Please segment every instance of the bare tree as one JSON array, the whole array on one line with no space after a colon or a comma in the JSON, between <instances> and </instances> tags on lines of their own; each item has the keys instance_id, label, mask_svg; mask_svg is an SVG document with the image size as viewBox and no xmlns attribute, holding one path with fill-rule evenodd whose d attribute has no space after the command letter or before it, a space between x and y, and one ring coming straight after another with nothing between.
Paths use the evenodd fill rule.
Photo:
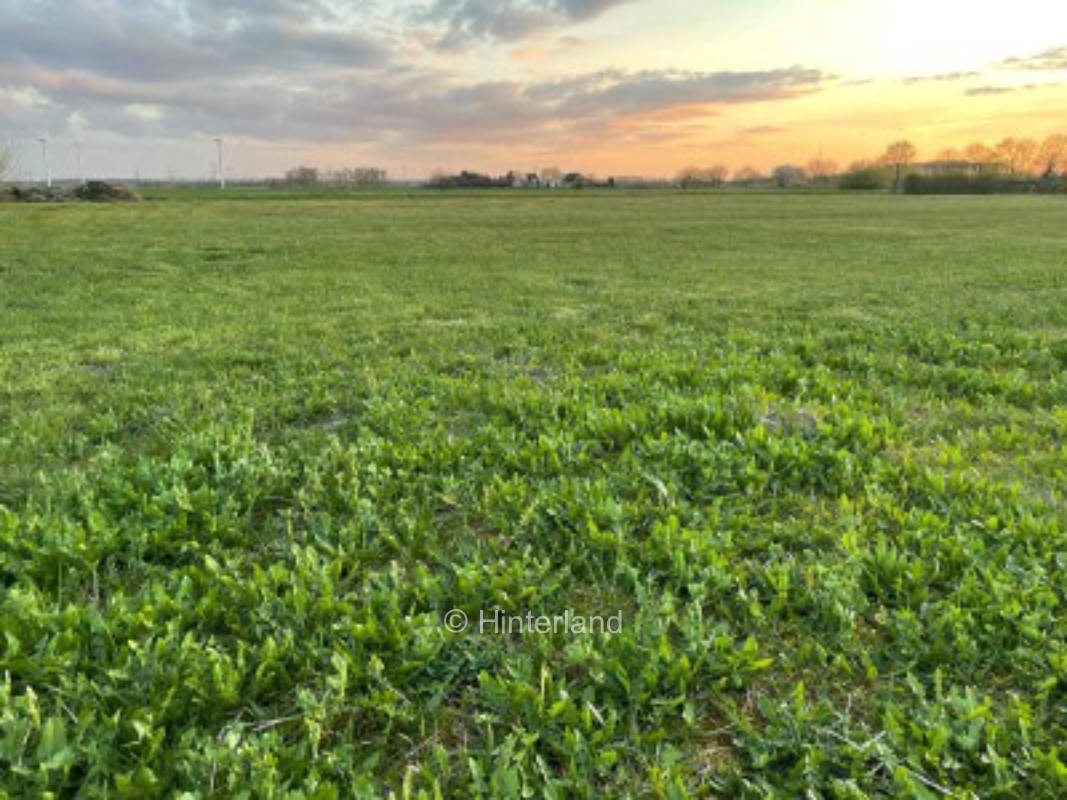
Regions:
<instances>
[{"instance_id":1,"label":"bare tree","mask_svg":"<svg viewBox=\"0 0 1067 800\"><path fill-rule=\"evenodd\" d=\"M917 151L913 143L906 140L900 140L890 144L882 158L882 162L895 167L894 191L899 191L904 169L913 163L917 155Z\"/></svg>"},{"instance_id":2,"label":"bare tree","mask_svg":"<svg viewBox=\"0 0 1067 800\"><path fill-rule=\"evenodd\" d=\"M431 173L428 185L433 188L443 189L446 188L450 177L447 172L441 169L434 169Z\"/></svg>"},{"instance_id":3,"label":"bare tree","mask_svg":"<svg viewBox=\"0 0 1067 800\"><path fill-rule=\"evenodd\" d=\"M975 141L965 147L963 153L965 160L969 162L975 169L978 174L982 174L985 170L987 166L995 163L995 156L992 150L983 143L979 141Z\"/></svg>"},{"instance_id":4,"label":"bare tree","mask_svg":"<svg viewBox=\"0 0 1067 800\"><path fill-rule=\"evenodd\" d=\"M1009 137L999 142L994 150L997 160L1004 164L1011 176L1028 172L1034 161L1039 146L1033 139Z\"/></svg>"},{"instance_id":5,"label":"bare tree","mask_svg":"<svg viewBox=\"0 0 1067 800\"><path fill-rule=\"evenodd\" d=\"M691 185L695 183L700 172L699 168L695 166L688 166L681 169L676 176L676 180L684 189Z\"/></svg>"},{"instance_id":6,"label":"bare tree","mask_svg":"<svg viewBox=\"0 0 1067 800\"><path fill-rule=\"evenodd\" d=\"M775 184L781 188L786 188L804 182L807 178L807 174L803 167L787 164L776 166L771 175Z\"/></svg>"},{"instance_id":7,"label":"bare tree","mask_svg":"<svg viewBox=\"0 0 1067 800\"><path fill-rule=\"evenodd\" d=\"M319 172L317 168L306 166L298 166L287 171L285 175L285 181L291 184L310 185L319 182Z\"/></svg>"},{"instance_id":8,"label":"bare tree","mask_svg":"<svg viewBox=\"0 0 1067 800\"><path fill-rule=\"evenodd\" d=\"M763 175L755 168L751 166L745 166L738 170L734 175L734 181L747 185L758 181L763 180Z\"/></svg>"},{"instance_id":9,"label":"bare tree","mask_svg":"<svg viewBox=\"0 0 1067 800\"><path fill-rule=\"evenodd\" d=\"M1050 134L1041 144L1037 159L1037 169L1046 180L1064 172L1067 167L1067 134Z\"/></svg>"},{"instance_id":10,"label":"bare tree","mask_svg":"<svg viewBox=\"0 0 1067 800\"><path fill-rule=\"evenodd\" d=\"M822 183L826 182L839 172L837 163L829 159L825 159L820 156L812 159L808 162L807 169L812 183Z\"/></svg>"},{"instance_id":11,"label":"bare tree","mask_svg":"<svg viewBox=\"0 0 1067 800\"><path fill-rule=\"evenodd\" d=\"M14 149L8 142L0 141L0 182L8 180L14 173L17 167L17 157Z\"/></svg>"},{"instance_id":12,"label":"bare tree","mask_svg":"<svg viewBox=\"0 0 1067 800\"><path fill-rule=\"evenodd\" d=\"M385 185L387 175L386 170L375 167L357 167L338 170L329 175L329 181L359 188L375 188Z\"/></svg>"},{"instance_id":13,"label":"bare tree","mask_svg":"<svg viewBox=\"0 0 1067 800\"><path fill-rule=\"evenodd\" d=\"M677 182L684 188L688 188L692 186L719 186L724 182L728 174L728 169L720 164L709 168L687 167L679 172L676 178Z\"/></svg>"},{"instance_id":14,"label":"bare tree","mask_svg":"<svg viewBox=\"0 0 1067 800\"><path fill-rule=\"evenodd\" d=\"M544 167L540 171L540 178L542 186L553 186L558 185L563 175L562 170L557 166Z\"/></svg>"}]
</instances>

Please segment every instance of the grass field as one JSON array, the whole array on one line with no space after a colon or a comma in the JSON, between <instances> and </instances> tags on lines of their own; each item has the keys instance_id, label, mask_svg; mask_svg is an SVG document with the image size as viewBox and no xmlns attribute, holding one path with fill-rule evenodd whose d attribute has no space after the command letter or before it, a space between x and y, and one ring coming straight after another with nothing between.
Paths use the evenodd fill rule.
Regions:
<instances>
[{"instance_id":1,"label":"grass field","mask_svg":"<svg viewBox=\"0 0 1067 800\"><path fill-rule=\"evenodd\" d=\"M495 797L1064 798L1067 788L1067 207L1058 197L928 197L577 192L214 199L176 194L140 205L0 207L0 797ZM479 613L623 616L619 634L479 632ZM459 635L441 625L450 608L473 620Z\"/></svg>"}]
</instances>

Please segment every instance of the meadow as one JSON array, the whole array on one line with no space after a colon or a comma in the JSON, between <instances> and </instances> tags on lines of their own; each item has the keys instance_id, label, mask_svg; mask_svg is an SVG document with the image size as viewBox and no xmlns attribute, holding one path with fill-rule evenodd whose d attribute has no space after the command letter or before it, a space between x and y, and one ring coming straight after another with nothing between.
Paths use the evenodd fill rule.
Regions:
<instances>
[{"instance_id":1,"label":"meadow","mask_svg":"<svg viewBox=\"0 0 1067 800\"><path fill-rule=\"evenodd\" d=\"M215 798L1047 798L1067 797L1067 206L1063 198L663 192L392 193L326 197L164 192L139 204L0 206L0 797ZM621 632L479 632L480 613L622 615ZM461 634L442 625L453 608L473 621Z\"/></svg>"}]
</instances>

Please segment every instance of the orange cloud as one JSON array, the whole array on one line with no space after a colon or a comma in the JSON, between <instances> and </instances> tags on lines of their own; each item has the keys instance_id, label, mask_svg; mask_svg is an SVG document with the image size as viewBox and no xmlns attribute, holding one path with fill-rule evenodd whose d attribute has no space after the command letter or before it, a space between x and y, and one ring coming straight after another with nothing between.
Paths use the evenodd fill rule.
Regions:
<instances>
[{"instance_id":1,"label":"orange cloud","mask_svg":"<svg viewBox=\"0 0 1067 800\"><path fill-rule=\"evenodd\" d=\"M512 60L522 63L531 63L540 61L544 59L548 56L550 51L544 48L530 46L516 49L511 52L511 56Z\"/></svg>"}]
</instances>

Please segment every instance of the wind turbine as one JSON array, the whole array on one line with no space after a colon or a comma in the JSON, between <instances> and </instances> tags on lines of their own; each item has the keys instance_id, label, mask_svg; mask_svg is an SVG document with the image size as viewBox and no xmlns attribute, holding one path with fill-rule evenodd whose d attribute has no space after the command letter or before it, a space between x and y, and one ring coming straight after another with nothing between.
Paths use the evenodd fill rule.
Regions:
<instances>
[{"instance_id":1,"label":"wind turbine","mask_svg":"<svg viewBox=\"0 0 1067 800\"><path fill-rule=\"evenodd\" d=\"M82 152L82 141L76 140L73 145L75 150L77 170L78 179L82 183L86 182L83 169Z\"/></svg>"},{"instance_id":2,"label":"wind turbine","mask_svg":"<svg viewBox=\"0 0 1067 800\"><path fill-rule=\"evenodd\" d=\"M44 167L47 188L52 188L52 179L48 161L48 144L47 135L37 138L41 145L42 153L42 159Z\"/></svg>"},{"instance_id":3,"label":"wind turbine","mask_svg":"<svg viewBox=\"0 0 1067 800\"><path fill-rule=\"evenodd\" d=\"M220 137L213 138L217 148L217 158L220 189L226 189L226 183L223 159L223 141Z\"/></svg>"}]
</instances>

